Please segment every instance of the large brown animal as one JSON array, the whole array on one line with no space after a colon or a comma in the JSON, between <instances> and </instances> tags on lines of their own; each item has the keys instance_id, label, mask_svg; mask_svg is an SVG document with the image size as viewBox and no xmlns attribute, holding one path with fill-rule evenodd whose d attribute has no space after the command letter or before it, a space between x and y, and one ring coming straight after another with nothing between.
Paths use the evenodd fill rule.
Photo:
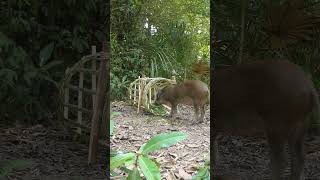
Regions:
<instances>
[{"instance_id":1,"label":"large brown animal","mask_svg":"<svg viewBox=\"0 0 320 180\"><path fill-rule=\"evenodd\" d=\"M271 60L267 61L258 61L251 63L235 66L214 72L213 75L213 117L213 129L212 137L215 143L214 148L214 156L213 160L216 165L217 145L216 137L220 134L247 135L260 135L264 134L267 138L270 149L270 154L272 177L273 180L279 180L283 172L285 160L284 148L287 142L291 153L291 175L290 180L299 180L303 177L304 157L303 147L304 145L304 138L309 122L308 117L314 112L319 113L319 101L313 84L300 67L286 60Z\"/></svg>"},{"instance_id":2,"label":"large brown animal","mask_svg":"<svg viewBox=\"0 0 320 180\"><path fill-rule=\"evenodd\" d=\"M186 104L191 105L191 103L194 107L195 113L195 119L199 122L203 122L203 120L205 112L205 105L208 104L209 100L209 90L207 85L201 81L197 80L188 80L183 82L176 85L170 85L165 87L159 91L157 95L156 102L158 104L164 104L169 103L171 106L171 112L170 117L171 115L174 119L177 112L177 105L180 104ZM201 114L199 118L199 109Z\"/></svg>"}]
</instances>

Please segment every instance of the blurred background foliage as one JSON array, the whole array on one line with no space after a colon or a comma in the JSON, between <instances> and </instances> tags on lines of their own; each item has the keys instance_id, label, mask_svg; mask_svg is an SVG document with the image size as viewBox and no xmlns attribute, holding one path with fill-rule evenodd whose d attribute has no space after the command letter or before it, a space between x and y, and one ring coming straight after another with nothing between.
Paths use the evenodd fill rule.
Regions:
<instances>
[{"instance_id":1,"label":"blurred background foliage","mask_svg":"<svg viewBox=\"0 0 320 180\"><path fill-rule=\"evenodd\" d=\"M112 41L111 92L111 97L115 100L121 100L127 98L127 90L129 83L136 79L143 74L149 77L163 77L170 78L175 75L178 81L195 78L203 79L208 83L209 77L200 73L194 73L191 67L199 61L209 65L209 60L210 38L209 33L210 19L210 9L209 0L118 0L111 0L111 37Z\"/></svg>"},{"instance_id":2,"label":"blurred background foliage","mask_svg":"<svg viewBox=\"0 0 320 180\"><path fill-rule=\"evenodd\" d=\"M244 63L260 59L285 58L289 59L293 62L302 66L306 71L312 75L317 87L320 86L319 64L320 60L319 48L320 36L319 32L320 24L320 1L316 0L283 0L279 1L273 0L261 0L257 1L251 0L216 0L211 2L213 5L213 23L215 26L211 43L216 69L235 64Z\"/></svg>"},{"instance_id":3,"label":"blurred background foliage","mask_svg":"<svg viewBox=\"0 0 320 180\"><path fill-rule=\"evenodd\" d=\"M106 2L102 0L67 0L63 1L47 0L34 1L28 0L9 0L0 2L0 102L0 121L11 123L16 121L34 124L55 116L57 109L58 90L57 86L62 78L67 67L80 60L81 57L90 53L91 45L97 45L100 50L101 41L107 36L106 32L107 14Z\"/></svg>"},{"instance_id":4,"label":"blurred background foliage","mask_svg":"<svg viewBox=\"0 0 320 180\"><path fill-rule=\"evenodd\" d=\"M107 19L107 14L111 13L111 31L110 35L112 52L111 73L111 97L118 100L126 98L128 84L143 74L149 77L163 77L170 78L174 75L180 81L186 79L200 79L209 84L208 68L209 62L209 49L211 44L216 68L260 59L281 58L287 58L300 65L311 74L316 85L320 87L319 64L320 56L319 51L320 1L316 0L261 0L257 1L251 0L180 0L111 0L111 12L107 10L107 2L100 0L76 0L54 1L9 0L0 2L0 98L0 120L37 123L56 115L57 108L58 84L64 74L66 68L79 61L82 56L89 54L91 45L97 45L98 51L102 40L108 36L106 29ZM211 14L214 36L209 41L210 11L209 2L213 7Z\"/></svg>"}]
</instances>

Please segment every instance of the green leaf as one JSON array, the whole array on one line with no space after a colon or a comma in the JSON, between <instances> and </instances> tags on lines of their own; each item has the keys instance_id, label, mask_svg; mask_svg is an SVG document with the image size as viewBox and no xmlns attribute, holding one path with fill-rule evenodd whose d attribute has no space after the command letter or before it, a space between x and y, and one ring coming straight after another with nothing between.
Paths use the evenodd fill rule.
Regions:
<instances>
[{"instance_id":1,"label":"green leaf","mask_svg":"<svg viewBox=\"0 0 320 180\"><path fill-rule=\"evenodd\" d=\"M143 156L139 156L138 160L138 164L143 173L147 180L159 180L161 179L160 172L159 168L157 166L153 161L146 157L142 155Z\"/></svg>"},{"instance_id":2,"label":"green leaf","mask_svg":"<svg viewBox=\"0 0 320 180\"><path fill-rule=\"evenodd\" d=\"M132 165L136 162L136 159L133 159L126 161L125 164L126 167L130 167Z\"/></svg>"},{"instance_id":3,"label":"green leaf","mask_svg":"<svg viewBox=\"0 0 320 180\"><path fill-rule=\"evenodd\" d=\"M129 174L127 178L127 180L140 180L140 178L141 180L140 173L137 168L134 168Z\"/></svg>"},{"instance_id":4,"label":"green leaf","mask_svg":"<svg viewBox=\"0 0 320 180\"><path fill-rule=\"evenodd\" d=\"M46 70L46 71L52 68L53 67L63 63L62 61L51 61L53 62L49 62L48 64L42 66L41 68L42 70Z\"/></svg>"},{"instance_id":5,"label":"green leaf","mask_svg":"<svg viewBox=\"0 0 320 180\"><path fill-rule=\"evenodd\" d=\"M4 46L5 47L9 47L7 46L11 45L15 43L3 33L1 32L0 32L0 47Z\"/></svg>"},{"instance_id":6,"label":"green leaf","mask_svg":"<svg viewBox=\"0 0 320 180\"><path fill-rule=\"evenodd\" d=\"M39 55L40 63L40 67L42 67L50 58L52 54L54 47L54 42L51 42L51 43L47 45L41 50Z\"/></svg>"},{"instance_id":7,"label":"green leaf","mask_svg":"<svg viewBox=\"0 0 320 180\"><path fill-rule=\"evenodd\" d=\"M10 69L4 68L2 69L0 69L0 76L2 79L6 79L5 80L8 84L13 85L13 84L18 78L18 76L16 72Z\"/></svg>"},{"instance_id":8,"label":"green leaf","mask_svg":"<svg viewBox=\"0 0 320 180\"><path fill-rule=\"evenodd\" d=\"M205 166L205 167L200 168L198 172L195 176L192 177L192 180L210 180L210 174L208 169L209 168Z\"/></svg>"},{"instance_id":9,"label":"green leaf","mask_svg":"<svg viewBox=\"0 0 320 180\"><path fill-rule=\"evenodd\" d=\"M106 36L103 32L99 31L95 32L95 37L101 42L104 38Z\"/></svg>"},{"instance_id":10,"label":"green leaf","mask_svg":"<svg viewBox=\"0 0 320 180\"><path fill-rule=\"evenodd\" d=\"M122 165L126 162L131 160L136 157L135 153L129 153L125 154L120 154L114 157L111 157L110 166L110 170L112 170Z\"/></svg>"},{"instance_id":11,"label":"green leaf","mask_svg":"<svg viewBox=\"0 0 320 180\"><path fill-rule=\"evenodd\" d=\"M4 177L5 176L9 173L15 169L24 169L29 167L32 166L33 162L31 160L27 160L20 159L16 160L11 160L7 161L3 164L0 164L0 177Z\"/></svg>"},{"instance_id":12,"label":"green leaf","mask_svg":"<svg viewBox=\"0 0 320 180\"><path fill-rule=\"evenodd\" d=\"M168 147L177 143L182 140L186 139L187 135L185 133L179 132L174 132L170 133L164 133L157 135L152 138L143 146L142 145L139 151L144 154L160 149L164 147Z\"/></svg>"},{"instance_id":13,"label":"green leaf","mask_svg":"<svg viewBox=\"0 0 320 180\"><path fill-rule=\"evenodd\" d=\"M120 176L120 174L116 172L112 171L110 171L110 175L111 177L116 176Z\"/></svg>"},{"instance_id":14,"label":"green leaf","mask_svg":"<svg viewBox=\"0 0 320 180\"><path fill-rule=\"evenodd\" d=\"M111 114L111 118L114 118L112 117L117 116L121 114L120 112L112 112Z\"/></svg>"},{"instance_id":15,"label":"green leaf","mask_svg":"<svg viewBox=\"0 0 320 180\"><path fill-rule=\"evenodd\" d=\"M120 153L117 151L111 150L110 153L110 157L114 157Z\"/></svg>"},{"instance_id":16,"label":"green leaf","mask_svg":"<svg viewBox=\"0 0 320 180\"><path fill-rule=\"evenodd\" d=\"M112 135L114 130L114 126L115 124L113 120L110 120L110 135Z\"/></svg>"},{"instance_id":17,"label":"green leaf","mask_svg":"<svg viewBox=\"0 0 320 180\"><path fill-rule=\"evenodd\" d=\"M132 170L126 167L126 163L124 166L119 167L119 170L122 172L127 174L131 173ZM126 179L125 177L124 179Z\"/></svg>"}]
</instances>

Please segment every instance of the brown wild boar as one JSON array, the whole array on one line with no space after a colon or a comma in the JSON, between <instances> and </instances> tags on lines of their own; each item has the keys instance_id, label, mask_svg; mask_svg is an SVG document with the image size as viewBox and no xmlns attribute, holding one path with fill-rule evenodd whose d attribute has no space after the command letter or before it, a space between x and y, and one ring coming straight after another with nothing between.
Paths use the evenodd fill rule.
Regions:
<instances>
[{"instance_id":1,"label":"brown wild boar","mask_svg":"<svg viewBox=\"0 0 320 180\"><path fill-rule=\"evenodd\" d=\"M271 171L271 176L272 180L279 180L283 172L285 160L284 147L288 143L291 156L291 175L290 180L299 180L303 178L304 156L303 145L304 147L304 138L309 122L308 117L311 115L319 114L319 100L313 84L300 67L286 60L271 60L267 61L258 61L251 63L235 66L221 70L218 70L212 74L213 82L213 112L210 113L213 115L212 130L211 136L215 142L213 162L217 164L217 145L216 138L219 134L242 135L247 135L251 136L258 135L266 135L270 149Z\"/></svg>"},{"instance_id":2,"label":"brown wild boar","mask_svg":"<svg viewBox=\"0 0 320 180\"><path fill-rule=\"evenodd\" d=\"M201 81L197 80L188 80L183 82L176 85L171 85L167 86L160 90L157 94L156 103L159 104L164 104L168 103L171 107L171 111L170 116L174 119L177 112L177 105L180 104L184 104L193 105L194 107L195 113L195 117L196 121L201 122L203 122L205 111L205 105L208 104L209 100L209 90L207 85ZM199 118L199 109L201 114Z\"/></svg>"}]
</instances>

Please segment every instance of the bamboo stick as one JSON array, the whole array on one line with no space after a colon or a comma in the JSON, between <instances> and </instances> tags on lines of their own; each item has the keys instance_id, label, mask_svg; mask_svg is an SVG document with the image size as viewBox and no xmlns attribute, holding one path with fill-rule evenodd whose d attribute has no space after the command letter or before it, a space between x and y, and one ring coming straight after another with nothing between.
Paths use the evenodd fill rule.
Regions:
<instances>
[{"instance_id":1,"label":"bamboo stick","mask_svg":"<svg viewBox=\"0 0 320 180\"><path fill-rule=\"evenodd\" d=\"M66 87L73 90L86 92L87 93L95 95L96 93L96 91L90 89L78 87L71 85L67 85L64 87Z\"/></svg>"},{"instance_id":2,"label":"bamboo stick","mask_svg":"<svg viewBox=\"0 0 320 180\"><path fill-rule=\"evenodd\" d=\"M141 102L141 80L139 75L139 79L138 83L139 81L138 90L138 106L137 113L139 113Z\"/></svg>"},{"instance_id":3,"label":"bamboo stick","mask_svg":"<svg viewBox=\"0 0 320 180\"><path fill-rule=\"evenodd\" d=\"M83 91L79 90L78 93L78 108L82 108L82 107ZM83 84L84 76L83 72L80 72L79 75L79 89L83 89ZM78 124L82 125L82 111L80 111L78 110L77 116L77 120ZM81 129L79 126L77 129L77 133L80 134L81 134Z\"/></svg>"},{"instance_id":4,"label":"bamboo stick","mask_svg":"<svg viewBox=\"0 0 320 180\"><path fill-rule=\"evenodd\" d=\"M97 86L96 81L96 75L94 72L92 75L92 86L91 88L93 92L96 92L93 94L92 95L92 104L94 110L95 108L95 106L96 94L97 89L96 91ZM92 71L97 71L98 73L96 66L96 59L93 59L92 62ZM95 55L96 55L96 46L92 46L92 53L90 54Z\"/></svg>"},{"instance_id":5,"label":"bamboo stick","mask_svg":"<svg viewBox=\"0 0 320 180\"><path fill-rule=\"evenodd\" d=\"M63 104L64 107L74 108L75 109L80 110L87 113L91 113L94 111L81 107L83 108L78 107L77 105L69 104Z\"/></svg>"}]
</instances>

